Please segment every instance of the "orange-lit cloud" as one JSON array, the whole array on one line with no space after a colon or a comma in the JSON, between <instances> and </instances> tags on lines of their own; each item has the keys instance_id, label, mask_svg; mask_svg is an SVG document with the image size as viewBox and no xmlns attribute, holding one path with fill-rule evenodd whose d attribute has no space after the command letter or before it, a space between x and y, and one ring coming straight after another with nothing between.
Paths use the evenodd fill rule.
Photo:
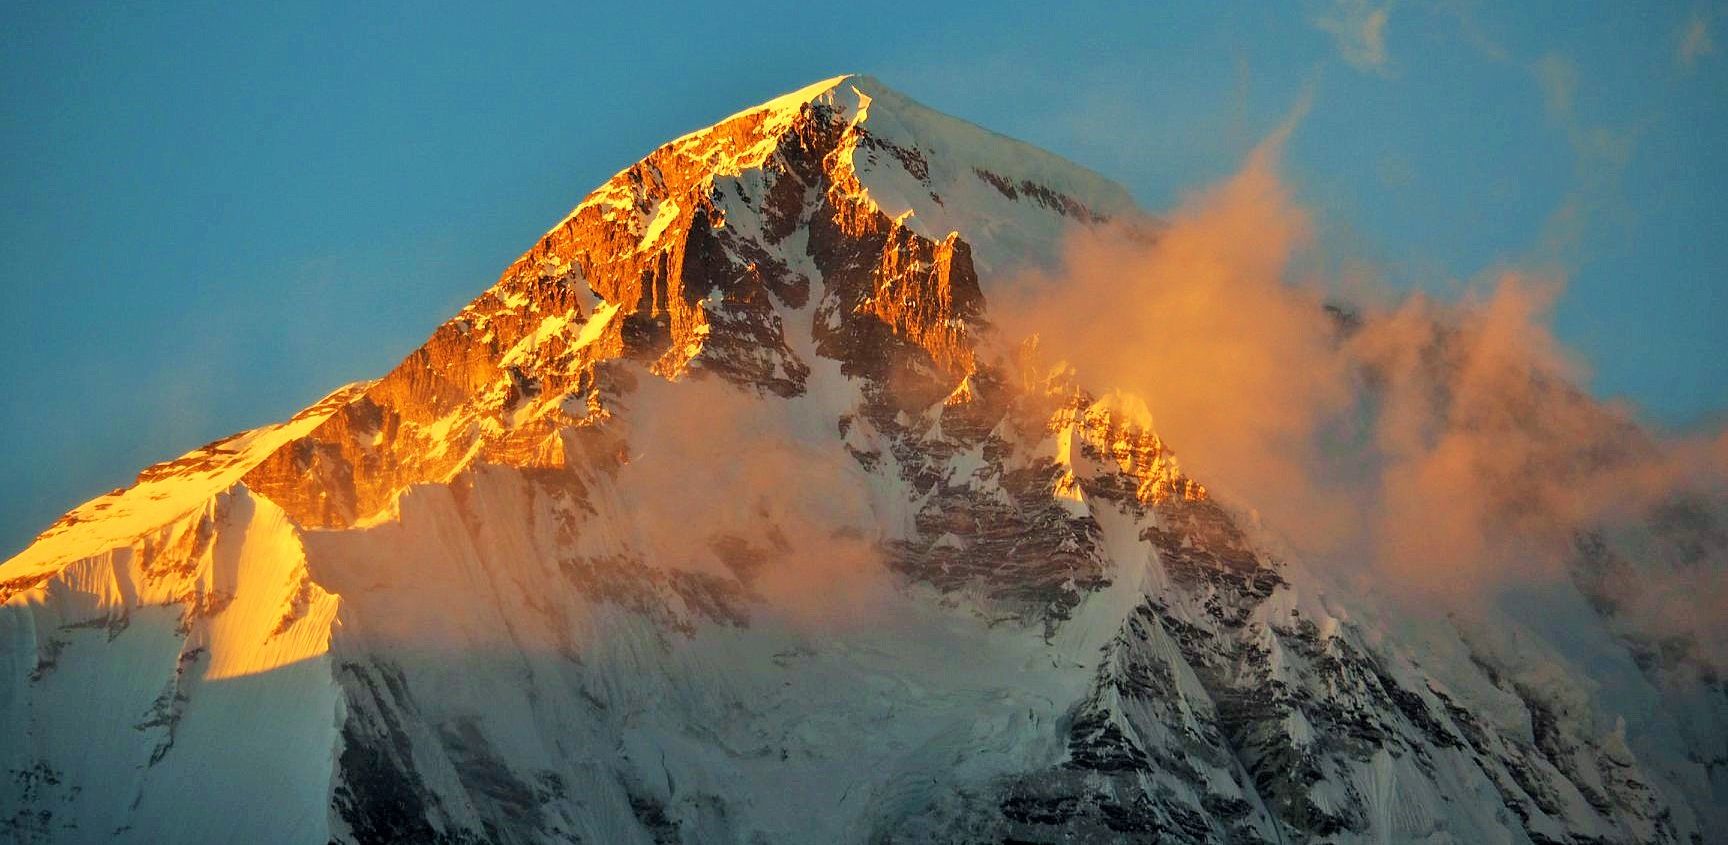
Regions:
<instances>
[{"instance_id":1,"label":"orange-lit cloud","mask_svg":"<svg viewBox=\"0 0 1728 845\"><path fill-rule=\"evenodd\" d=\"M1310 246L1313 229L1307 212L1298 207L1276 172L1283 132L1254 149L1241 171L1217 188L1188 199L1149 240L1133 226L1078 233L1068 246L1064 271L1054 275L1035 275L1009 286L1016 293L994 313L1012 331L1039 334L1042 348L1069 360L1096 386L1124 389L1143 397L1163 438L1181 445L1185 464L1204 474L1209 486L1222 491L1280 490L1280 498L1255 505L1277 512L1286 501L1302 501L1303 519L1286 521L1323 537L1340 533L1336 521L1349 519L1348 508L1317 514L1315 506L1331 500L1313 485L1316 436L1321 426L1350 403L1347 377L1319 292L1285 284L1293 257Z\"/></svg>"},{"instance_id":2,"label":"orange-lit cloud","mask_svg":"<svg viewBox=\"0 0 1728 845\"><path fill-rule=\"evenodd\" d=\"M1361 287L1360 280L1315 280L1301 275L1314 262L1314 212L1298 203L1277 170L1285 128L1257 148L1233 177L1185 202L1159 225L1140 223L1074 235L1063 269L1016 280L998 300L997 320L1010 333L1038 333L1045 354L1065 358L1095 392L1123 389L1144 398L1156 428L1194 474L1228 503L1255 513L1313 562L1347 576L1374 579L1376 587L1452 607L1480 604L1509 587L1562 580L1583 532L1637 524L1687 491L1703 491L1718 506L1728 473L1728 436L1694 442L1665 439L1638 427L1630 409L1592 399L1578 387L1586 374L1546 325L1548 310L1563 288L1559 279L1515 271L1495 273L1456 303L1419 295L1363 297L1354 320L1337 319L1325 309L1326 292ZM1651 562L1641 603L1665 606L1683 594L1707 605L1687 604L1689 617L1707 619L1728 561L1715 560L1702 572Z\"/></svg>"},{"instance_id":3,"label":"orange-lit cloud","mask_svg":"<svg viewBox=\"0 0 1728 845\"><path fill-rule=\"evenodd\" d=\"M1705 12L1697 11L1689 18L1681 33L1676 49L1675 58L1680 65L1688 70L1696 66L1700 59L1712 55L1715 51L1715 45L1711 30L1711 20Z\"/></svg>"},{"instance_id":4,"label":"orange-lit cloud","mask_svg":"<svg viewBox=\"0 0 1728 845\"><path fill-rule=\"evenodd\" d=\"M1388 63L1386 30L1391 8L1391 3L1375 5L1365 0L1335 0L1331 9L1313 22L1316 27L1332 36L1342 58L1357 69L1384 72Z\"/></svg>"},{"instance_id":5,"label":"orange-lit cloud","mask_svg":"<svg viewBox=\"0 0 1728 845\"><path fill-rule=\"evenodd\" d=\"M777 397L748 395L716 378L692 377L674 385L646 377L630 399L629 458L619 474L619 489L638 544L653 567L698 571L742 581L762 601L760 612L785 614L792 623L802 625L852 624L863 619L883 596L889 582L876 548L866 487L853 460L828 438L807 436L798 429L792 407Z\"/></svg>"}]
</instances>

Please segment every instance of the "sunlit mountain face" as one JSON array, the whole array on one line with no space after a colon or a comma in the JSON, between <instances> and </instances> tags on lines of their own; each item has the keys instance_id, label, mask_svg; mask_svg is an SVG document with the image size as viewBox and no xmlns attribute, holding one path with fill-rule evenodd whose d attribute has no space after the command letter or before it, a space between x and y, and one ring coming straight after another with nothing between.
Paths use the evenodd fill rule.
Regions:
<instances>
[{"instance_id":1,"label":"sunlit mountain face","mask_svg":"<svg viewBox=\"0 0 1728 845\"><path fill-rule=\"evenodd\" d=\"M1728 699L1716 650L1728 522L1708 471L1723 444L1667 444L1573 387L1528 323L1534 293L1515 279L1483 303L1358 307L1283 284L1312 223L1277 180L1275 136L1226 184L1165 215L1145 215L1117 184L1060 158L927 108L865 76L819 82L667 143L600 186L392 371L334 392L289 420L212 442L66 514L0 569L0 826L14 842L1220 842L1712 842L1728 824Z\"/></svg>"}]
</instances>

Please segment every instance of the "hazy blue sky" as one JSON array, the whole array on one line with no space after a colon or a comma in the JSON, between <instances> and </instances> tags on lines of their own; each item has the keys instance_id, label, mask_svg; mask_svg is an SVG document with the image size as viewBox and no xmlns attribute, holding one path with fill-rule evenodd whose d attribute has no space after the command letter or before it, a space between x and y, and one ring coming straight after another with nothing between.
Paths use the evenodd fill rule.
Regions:
<instances>
[{"instance_id":1,"label":"hazy blue sky","mask_svg":"<svg viewBox=\"0 0 1728 845\"><path fill-rule=\"evenodd\" d=\"M432 4L6 3L0 4L0 372L6 445L0 449L0 556L9 555L69 506L131 480L136 470L228 433L285 417L337 385L383 373L593 187L661 142L751 104L838 72L866 71L930 105L1061 153L1123 181L1153 211L1222 176L1312 87L1313 106L1288 148L1288 175L1320 218L1329 252L1365 257L1397 283L1447 291L1500 265L1555 261L1571 272L1556 326L1591 367L1597 394L1632 398L1661 425L1692 426L1728 407L1728 16L1721 5L1677 3L1507 4L1435 2L1191 3L850 3L826 9L791 3Z\"/></svg>"}]
</instances>

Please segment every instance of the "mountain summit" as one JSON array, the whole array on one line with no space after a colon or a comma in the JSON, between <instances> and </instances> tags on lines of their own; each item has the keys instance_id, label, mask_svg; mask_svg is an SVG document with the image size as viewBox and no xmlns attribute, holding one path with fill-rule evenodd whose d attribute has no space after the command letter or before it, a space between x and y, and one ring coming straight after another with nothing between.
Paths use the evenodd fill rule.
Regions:
<instances>
[{"instance_id":1,"label":"mountain summit","mask_svg":"<svg viewBox=\"0 0 1728 845\"><path fill-rule=\"evenodd\" d=\"M1537 644L1484 639L1457 625L1397 631L1371 597L1341 594L1270 546L1186 471L1140 415L1087 391L990 323L992 284L1025 267L1055 264L1070 232L1137 216L1124 189L1073 163L922 106L866 76L841 76L793 92L668 143L601 185L389 374L338 390L286 422L234 435L142 472L136 483L73 509L0 569L0 822L16 841L483 842L1698 842L1725 823L1722 757L1725 696L1717 678L1670 695L1622 643L1589 678L1553 668ZM1611 710L1593 691L1611 675L1640 711Z\"/></svg>"}]
</instances>

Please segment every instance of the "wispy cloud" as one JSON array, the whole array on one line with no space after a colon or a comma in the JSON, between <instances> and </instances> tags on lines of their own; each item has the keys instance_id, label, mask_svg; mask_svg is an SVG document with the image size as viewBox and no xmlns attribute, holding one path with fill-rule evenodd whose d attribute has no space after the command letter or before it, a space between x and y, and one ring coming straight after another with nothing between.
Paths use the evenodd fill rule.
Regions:
<instances>
[{"instance_id":1,"label":"wispy cloud","mask_svg":"<svg viewBox=\"0 0 1728 845\"><path fill-rule=\"evenodd\" d=\"M1549 220L1537 258L1540 262L1565 264L1567 256L1575 259L1591 218L1616 202L1620 178L1632 156L1636 145L1635 132L1626 129L1592 123L1581 115L1578 108L1579 71L1576 62L1557 54L1548 54L1535 62L1532 69L1542 91L1544 111L1549 122L1563 132L1574 157L1575 185Z\"/></svg>"},{"instance_id":2,"label":"wispy cloud","mask_svg":"<svg viewBox=\"0 0 1728 845\"><path fill-rule=\"evenodd\" d=\"M1676 48L1675 61L1688 71L1695 66L1699 60L1713 54L1716 48L1712 35L1710 18L1703 10L1693 12L1683 30Z\"/></svg>"},{"instance_id":3,"label":"wispy cloud","mask_svg":"<svg viewBox=\"0 0 1728 845\"><path fill-rule=\"evenodd\" d=\"M1359 302L1358 319L1341 325L1322 306L1353 282L1311 269L1322 211L1303 204L1280 173L1280 153L1294 117L1252 152L1237 173L1165 214L1154 239L1137 226L1074 233L1061 267L1010 280L992 305L997 325L1014 337L1036 332L1039 349L1061 357L1095 393L1121 390L1143 401L1149 422L1217 498L1250 512L1310 562L1423 608L1480 612L1494 608L1511 591L1562 587L1571 576L1579 536L1596 530L1625 532L1612 554L1641 554L1633 583L1614 582L1621 572L1609 565L1595 587L1622 609L1619 619L1642 637L1684 636L1702 658L1727 666L1728 571L1718 551L1665 558L1667 538L1644 535L1649 516L1696 501L1701 525L1728 513L1728 433L1716 432L1701 440L1668 438L1641 431L1628 407L1597 401L1574 386L1585 377L1583 366L1552 332L1548 316L1563 287L1561 278L1509 268L1484 274L1458 302L1379 290L1380 303ZM1570 116L1571 77L1554 63L1550 94L1555 110ZM1152 344L1123 343L1131 337L1157 338Z\"/></svg>"},{"instance_id":4,"label":"wispy cloud","mask_svg":"<svg viewBox=\"0 0 1728 845\"><path fill-rule=\"evenodd\" d=\"M1511 58L1510 51L1484 25L1477 13L1477 4L1471 0L1433 0L1431 8L1436 12L1453 20L1458 28L1458 33L1465 43L1484 57L1497 62L1507 61Z\"/></svg>"},{"instance_id":5,"label":"wispy cloud","mask_svg":"<svg viewBox=\"0 0 1728 845\"><path fill-rule=\"evenodd\" d=\"M1342 58L1356 68L1366 71L1385 73L1389 58L1386 43L1386 32L1391 4L1374 5L1366 0L1335 0L1330 9L1314 21L1315 27L1332 35Z\"/></svg>"},{"instance_id":6,"label":"wispy cloud","mask_svg":"<svg viewBox=\"0 0 1728 845\"><path fill-rule=\"evenodd\" d=\"M629 398L632 422L629 458L617 476L616 491L631 520L621 530L635 532L635 545L649 564L664 571L735 580L762 600L758 612L796 627L856 625L869 619L892 589L873 537L870 504L855 461L837 445L799 428L778 404L780 399L747 394L715 378L691 377L676 384L643 377Z\"/></svg>"},{"instance_id":7,"label":"wispy cloud","mask_svg":"<svg viewBox=\"0 0 1728 845\"><path fill-rule=\"evenodd\" d=\"M1550 54L1539 60L1534 68L1542 88L1544 107L1549 116L1558 121L1564 122L1573 120L1577 82L1577 66L1569 60L1556 54Z\"/></svg>"}]
</instances>

